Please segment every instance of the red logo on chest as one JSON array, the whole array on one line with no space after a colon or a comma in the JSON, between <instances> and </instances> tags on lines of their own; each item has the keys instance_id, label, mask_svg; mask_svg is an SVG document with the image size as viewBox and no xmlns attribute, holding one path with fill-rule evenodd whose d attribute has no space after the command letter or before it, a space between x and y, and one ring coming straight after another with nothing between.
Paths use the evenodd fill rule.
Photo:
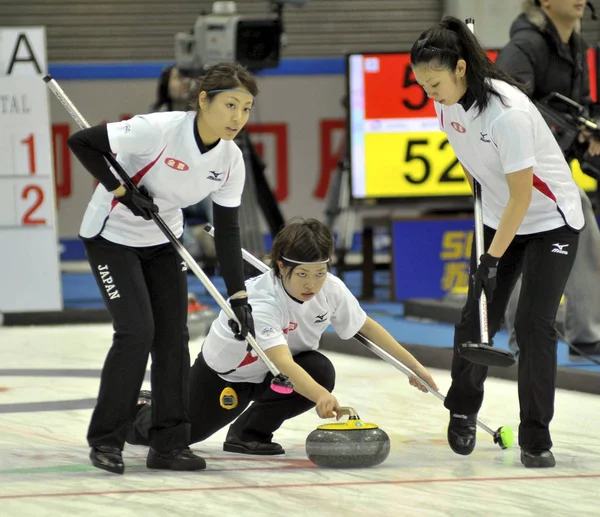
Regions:
<instances>
[{"instance_id":1,"label":"red logo on chest","mask_svg":"<svg viewBox=\"0 0 600 517\"><path fill-rule=\"evenodd\" d=\"M169 157L165 159L165 164L171 168L175 170L182 171L187 171L189 168L189 166L183 162L180 161L174 158L169 158Z\"/></svg>"},{"instance_id":2,"label":"red logo on chest","mask_svg":"<svg viewBox=\"0 0 600 517\"><path fill-rule=\"evenodd\" d=\"M283 328L283 332L286 336L290 331L292 331L298 328L298 323L294 322L290 322L288 327L284 329Z\"/></svg>"},{"instance_id":3,"label":"red logo on chest","mask_svg":"<svg viewBox=\"0 0 600 517\"><path fill-rule=\"evenodd\" d=\"M457 132L461 133L465 133L466 131L466 130L463 126L456 122L451 122L451 125Z\"/></svg>"}]
</instances>

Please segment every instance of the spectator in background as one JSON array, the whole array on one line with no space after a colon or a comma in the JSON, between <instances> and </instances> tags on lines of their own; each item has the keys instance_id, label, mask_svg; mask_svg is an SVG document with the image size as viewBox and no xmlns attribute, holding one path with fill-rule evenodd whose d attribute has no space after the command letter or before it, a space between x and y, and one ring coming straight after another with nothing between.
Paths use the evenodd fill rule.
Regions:
<instances>
[{"instance_id":1,"label":"spectator in background","mask_svg":"<svg viewBox=\"0 0 600 517\"><path fill-rule=\"evenodd\" d=\"M189 100L190 93L194 85L194 79L183 73L174 65L164 69L159 78L159 82L157 90L157 98L150 108L152 112L161 111L187 111L189 108Z\"/></svg>"},{"instance_id":2,"label":"spectator in background","mask_svg":"<svg viewBox=\"0 0 600 517\"><path fill-rule=\"evenodd\" d=\"M526 85L527 91L532 99L540 100L553 92L557 92L583 105L591 112L594 106L590 96L589 77L587 61L587 46L580 33L581 20L586 4L580 0L525 0L522 12L511 26L509 43L499 53L495 64ZM585 226L580 235L579 246L576 259L565 289L566 305L566 338L584 353L600 354L600 253L600 233L591 202L586 193L579 188L585 220ZM587 149L592 156L600 155L600 141L582 132L579 139L565 154L567 161L582 158ZM521 284L520 279L512 294L506 313L506 321L510 334L510 345L513 350L518 350L514 325Z\"/></svg>"}]
</instances>

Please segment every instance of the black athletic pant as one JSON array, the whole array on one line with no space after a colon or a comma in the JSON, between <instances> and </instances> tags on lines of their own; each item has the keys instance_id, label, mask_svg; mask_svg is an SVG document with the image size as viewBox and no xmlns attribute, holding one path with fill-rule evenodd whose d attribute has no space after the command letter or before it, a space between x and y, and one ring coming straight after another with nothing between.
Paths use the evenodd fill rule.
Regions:
<instances>
[{"instance_id":1,"label":"black athletic pant","mask_svg":"<svg viewBox=\"0 0 600 517\"><path fill-rule=\"evenodd\" d=\"M224 380L206 364L202 354L199 354L191 370L190 387L190 418L191 422L190 443L196 443L204 440L237 418L230 430L240 439L248 442L253 441L270 442L274 433L286 420L299 415L314 407L314 403L295 392L287 395L279 394L269 388L273 376L269 373L262 383L228 382ZM318 383L331 392L335 386L335 370L329 359L317 351L308 351L294 356L294 361L304 369ZM134 424L134 431L127 440L135 444L147 444L148 431L154 410L153 406L144 406L138 414ZM223 389L228 386L232 387L237 393L238 403L236 408L229 410L222 408L220 404L220 396Z\"/></svg>"},{"instance_id":2,"label":"black athletic pant","mask_svg":"<svg viewBox=\"0 0 600 517\"><path fill-rule=\"evenodd\" d=\"M517 235L498 263L497 284L492 301L488 306L488 324L490 341L499 329L512 290L521 271L524 275L515 320L515 330L520 352L518 366L518 386L520 409L519 445L528 449L549 449L552 445L549 428L554 412L555 381L557 364L557 338L555 328L556 315L564 289L576 255L579 234L568 227L564 226L555 230L527 235ZM452 384L444 404L452 413L467 414L476 414L482 405L487 367L473 364L458 356L457 351L462 343L480 341L479 312L479 303L473 296L473 285L470 281L466 304L463 309L461 321L455 326ZM485 250L488 248L496 232L485 226L484 233ZM476 270L476 252L473 244L471 256L471 274Z\"/></svg>"},{"instance_id":3,"label":"black athletic pant","mask_svg":"<svg viewBox=\"0 0 600 517\"><path fill-rule=\"evenodd\" d=\"M150 353L152 358L151 375L153 406L153 418L149 432L151 446L158 451L165 452L187 446L189 429L187 391L190 362L188 344L189 336L187 326L187 276L181 259L171 244L138 248L119 245L100 238L84 241L85 249L95 277L113 321L114 333L112 346L109 351L103 368L98 398L88 431L89 446L110 446L122 449L125 442L127 426L134 411Z\"/></svg>"}]
</instances>

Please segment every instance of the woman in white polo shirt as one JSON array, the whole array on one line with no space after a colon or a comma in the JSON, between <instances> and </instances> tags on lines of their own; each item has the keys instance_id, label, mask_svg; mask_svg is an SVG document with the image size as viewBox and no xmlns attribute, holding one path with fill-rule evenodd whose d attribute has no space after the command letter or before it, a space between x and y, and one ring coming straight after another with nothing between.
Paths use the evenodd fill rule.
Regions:
<instances>
[{"instance_id":1,"label":"woman in white polo shirt","mask_svg":"<svg viewBox=\"0 0 600 517\"><path fill-rule=\"evenodd\" d=\"M330 324L342 339L348 339L360 332L399 360L436 389L436 385L427 370L382 327L367 315L342 281L328 272L333 251L333 236L328 227L314 219L289 223L275 236L271 252L271 270L246 282L247 291L253 310L257 342L282 373L288 376L294 385L294 393L289 395L276 394L269 388L272 377L264 363L242 342L235 339L223 311L212 325L201 352L192 368L189 391L190 403L191 443L202 441L237 418L229 430L224 446L225 451L244 454L267 455L284 454L283 448L272 440L273 433L286 421L315 407L320 418L333 418L340 408L332 392L335 381L335 370L328 358L318 352L320 338ZM152 411L151 405L144 405L140 409L127 441L134 444L146 444ZM427 391L414 376L409 379L411 385ZM225 403L228 396L235 400L234 405Z\"/></svg>"},{"instance_id":2,"label":"woman in white polo shirt","mask_svg":"<svg viewBox=\"0 0 600 517\"><path fill-rule=\"evenodd\" d=\"M520 350L518 370L520 413L519 442L521 449L521 462L527 467L551 467L555 465L549 428L554 409L557 340L554 325L558 306L577 251L578 235L584 223L579 194L570 170L549 128L520 85L491 62L468 27L455 17L445 17L439 24L423 32L411 49L411 62L416 79L434 102L441 129L445 133L472 187L474 178L480 183L482 192L485 253L477 258L473 247L471 258L471 270L474 281L469 287L467 301L455 333L452 384L444 403L451 413L447 439L455 453L469 455L475 447L476 417L482 403L487 367L469 363L457 354L458 347L468 341L477 342L479 338L478 300L483 290L487 296L490 339L499 329L511 291L522 270L523 282L515 324L516 334Z\"/></svg>"},{"instance_id":3,"label":"woman in white polo shirt","mask_svg":"<svg viewBox=\"0 0 600 517\"><path fill-rule=\"evenodd\" d=\"M222 63L209 68L198 81L195 110L138 115L127 121L97 126L77 132L68 141L70 148L84 166L99 182L85 213L80 231L91 267L113 321L115 333L103 370L97 403L89 426L87 439L91 448L90 457L94 466L118 474L124 473L122 453L128 422L135 407L150 353L152 357L152 375L154 411L147 464L150 469L197 470L205 468L205 460L189 451L186 389L190 365L187 322L187 266L151 218L151 212L160 211L160 216L178 238L183 234L182 209L210 196L213 202L216 251L232 307L242 327L232 322L240 338L253 331L251 311L245 291L238 214L245 178L243 155L233 140L248 120L257 90L255 79L238 63ZM118 161L139 187L141 193L125 187L108 166L104 155L116 152Z\"/></svg>"}]
</instances>

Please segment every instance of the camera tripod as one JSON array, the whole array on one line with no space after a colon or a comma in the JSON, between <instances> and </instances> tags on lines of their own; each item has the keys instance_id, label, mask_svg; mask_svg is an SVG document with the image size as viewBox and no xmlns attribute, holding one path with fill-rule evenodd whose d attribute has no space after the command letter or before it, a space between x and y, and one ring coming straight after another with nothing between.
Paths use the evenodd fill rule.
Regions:
<instances>
[{"instance_id":1,"label":"camera tripod","mask_svg":"<svg viewBox=\"0 0 600 517\"><path fill-rule=\"evenodd\" d=\"M276 199L266 179L264 172L266 167L253 144L248 131L244 129L237 135L235 141L242 151L246 172L246 177L239 217L241 230L242 242L255 256L262 256L266 253L265 245L260 226L259 211L261 211L269 227L272 238L279 231L284 224L284 220Z\"/></svg>"},{"instance_id":2,"label":"camera tripod","mask_svg":"<svg viewBox=\"0 0 600 517\"><path fill-rule=\"evenodd\" d=\"M347 268L346 257L352 246L354 232L356 221L356 211L351 203L350 186L350 159L348 146L347 129L343 137L342 150L335 170L332 176L326 198L326 223L333 232L337 234L335 245L335 251L337 275L342 281L344 273ZM347 109L347 100L342 98L342 105ZM335 231L337 222L337 232Z\"/></svg>"}]
</instances>

